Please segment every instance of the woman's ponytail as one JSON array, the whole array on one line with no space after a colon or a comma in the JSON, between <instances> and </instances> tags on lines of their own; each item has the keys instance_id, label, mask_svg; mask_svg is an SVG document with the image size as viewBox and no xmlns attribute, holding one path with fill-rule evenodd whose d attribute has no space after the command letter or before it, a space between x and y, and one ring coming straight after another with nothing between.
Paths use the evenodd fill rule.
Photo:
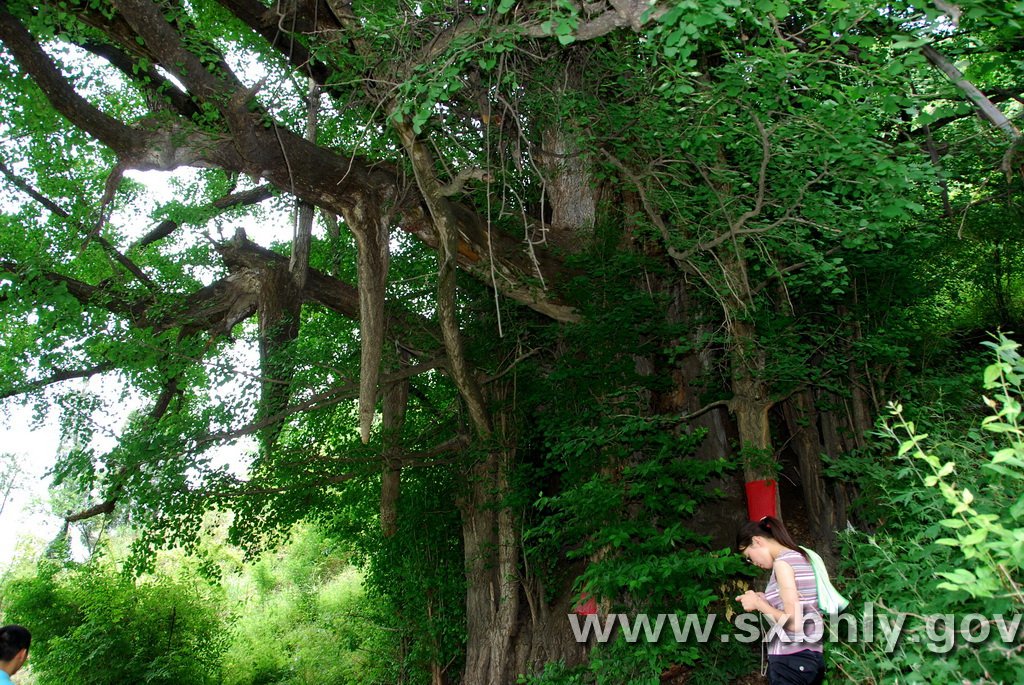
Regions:
<instances>
[{"instance_id":1,"label":"woman's ponytail","mask_svg":"<svg viewBox=\"0 0 1024 685\"><path fill-rule=\"evenodd\" d=\"M774 539L783 546L798 552L806 558L805 554L799 545L792 537L781 520L773 516L765 516L757 521L748 521L741 526L737 534L737 549L741 551L750 545L753 537L758 536Z\"/></svg>"}]
</instances>

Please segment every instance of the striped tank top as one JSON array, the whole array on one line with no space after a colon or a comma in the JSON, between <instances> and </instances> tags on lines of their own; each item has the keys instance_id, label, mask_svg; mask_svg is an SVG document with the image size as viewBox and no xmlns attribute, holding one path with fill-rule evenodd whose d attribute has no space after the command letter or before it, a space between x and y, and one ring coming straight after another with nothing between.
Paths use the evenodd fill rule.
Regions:
<instances>
[{"instance_id":1,"label":"striped tank top","mask_svg":"<svg viewBox=\"0 0 1024 685\"><path fill-rule=\"evenodd\" d=\"M794 630L786 631L780 626L772 626L768 648L768 655L786 655L805 650L823 652L824 625L818 606L817 587L813 569L809 562L800 553L793 550L788 550L776 556L776 561L786 562L793 568L803 617L803 631ZM765 591L765 598L770 605L779 610L784 610L783 604L774 570Z\"/></svg>"}]
</instances>

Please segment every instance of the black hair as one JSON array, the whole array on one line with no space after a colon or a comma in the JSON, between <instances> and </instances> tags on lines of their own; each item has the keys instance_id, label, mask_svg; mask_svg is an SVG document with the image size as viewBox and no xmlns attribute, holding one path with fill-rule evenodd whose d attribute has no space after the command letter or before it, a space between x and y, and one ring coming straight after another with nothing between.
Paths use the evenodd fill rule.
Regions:
<instances>
[{"instance_id":1,"label":"black hair","mask_svg":"<svg viewBox=\"0 0 1024 685\"><path fill-rule=\"evenodd\" d=\"M31 633L25 628L19 625L11 625L0 627L0 662L8 662L15 658L20 651L29 649L31 641Z\"/></svg>"},{"instance_id":2,"label":"black hair","mask_svg":"<svg viewBox=\"0 0 1024 685\"><path fill-rule=\"evenodd\" d=\"M742 553L751 543L753 536L759 536L774 539L783 546L796 551L806 558L806 554L792 537L780 519L772 516L766 516L757 521L747 521L739 529L737 533L736 546L737 550Z\"/></svg>"}]
</instances>

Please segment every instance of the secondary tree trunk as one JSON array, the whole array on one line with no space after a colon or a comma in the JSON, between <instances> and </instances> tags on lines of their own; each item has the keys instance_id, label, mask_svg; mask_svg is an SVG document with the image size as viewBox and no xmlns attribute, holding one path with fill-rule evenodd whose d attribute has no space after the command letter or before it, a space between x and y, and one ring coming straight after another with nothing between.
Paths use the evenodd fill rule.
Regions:
<instances>
[{"instance_id":1,"label":"secondary tree trunk","mask_svg":"<svg viewBox=\"0 0 1024 685\"><path fill-rule=\"evenodd\" d=\"M813 545L825 556L832 542L835 524L833 504L827 490L821 458L823 449L817 428L817 413L810 390L802 390L793 394L783 405L783 413L791 436L790 447L797 456L802 490Z\"/></svg>"},{"instance_id":2,"label":"secondary tree trunk","mask_svg":"<svg viewBox=\"0 0 1024 685\"><path fill-rule=\"evenodd\" d=\"M496 450L472 470L470 495L461 504L467 585L467 629L466 662L462 685L513 685L521 674L539 672L547 662L563 660L568 666L580 663L585 655L585 646L575 642L567 615L571 611L572 599L567 590L558 594L555 601L549 604L544 598L545 592L522 568L521 545L516 513L500 503L496 493L506 491L512 450Z\"/></svg>"}]
</instances>

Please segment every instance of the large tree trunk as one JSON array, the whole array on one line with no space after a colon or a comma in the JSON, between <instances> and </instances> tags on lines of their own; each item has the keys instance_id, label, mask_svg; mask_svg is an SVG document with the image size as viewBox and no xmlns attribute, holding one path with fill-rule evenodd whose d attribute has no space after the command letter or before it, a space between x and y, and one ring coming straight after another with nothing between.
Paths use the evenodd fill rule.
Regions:
<instances>
[{"instance_id":1,"label":"large tree trunk","mask_svg":"<svg viewBox=\"0 0 1024 685\"><path fill-rule=\"evenodd\" d=\"M758 344L754 324L745 321L734 320L732 328L731 373L732 398L729 405L736 418L741 448L751 454L760 454L753 462L746 458L743 465L745 479L749 481L773 477L775 473L761 459L770 460L772 451L769 411L773 404L769 396L769 388L764 380L765 366L765 354Z\"/></svg>"},{"instance_id":2,"label":"large tree trunk","mask_svg":"<svg viewBox=\"0 0 1024 685\"><path fill-rule=\"evenodd\" d=\"M540 240L549 241L566 253L577 253L591 242L597 217L597 200L599 192L593 173L593 163L579 142L580 130L571 126L573 119L566 113L559 112L542 131L542 146L537 155L538 165L542 173L544 209L550 209L550 219ZM575 93L584 87L585 78L580 60L572 53L558 77L559 91L566 94L566 99L571 101Z\"/></svg>"},{"instance_id":3,"label":"large tree trunk","mask_svg":"<svg viewBox=\"0 0 1024 685\"><path fill-rule=\"evenodd\" d=\"M508 456L494 451L472 470L469 496L462 506L463 530L467 585L467 630L466 663L463 683L467 685L514 682L514 667L511 662L518 615L518 546L514 530L509 526L511 513L501 511L495 499L496 487L506 480L504 473Z\"/></svg>"},{"instance_id":4,"label":"large tree trunk","mask_svg":"<svg viewBox=\"0 0 1024 685\"><path fill-rule=\"evenodd\" d=\"M521 545L515 512L499 503L496 493L506 491L512 450L493 452L472 470L469 496L461 504L467 585L466 605L467 621L466 663L462 685L513 685L521 674L539 672L545 663L560 660L571 666L580 663L585 655L585 646L575 642L567 616L571 610L572 598L566 590L552 603L545 602L543 589L522 568Z\"/></svg>"},{"instance_id":5,"label":"large tree trunk","mask_svg":"<svg viewBox=\"0 0 1024 685\"><path fill-rule=\"evenodd\" d=\"M467 497L459 503L462 517L467 586L467 637L464 685L500 685L516 683L519 675L538 672L546 662L562 660L571 665L579 663L584 655L584 647L575 642L567 616L572 601L567 586L552 605L545 601L545 593L529 572L523 557L518 513L502 501L509 488L509 480L515 457L514 425L507 414L499 410L494 414L495 444L486 457L472 469ZM494 405L502 406L508 387L497 384L490 386Z\"/></svg>"}]
</instances>

